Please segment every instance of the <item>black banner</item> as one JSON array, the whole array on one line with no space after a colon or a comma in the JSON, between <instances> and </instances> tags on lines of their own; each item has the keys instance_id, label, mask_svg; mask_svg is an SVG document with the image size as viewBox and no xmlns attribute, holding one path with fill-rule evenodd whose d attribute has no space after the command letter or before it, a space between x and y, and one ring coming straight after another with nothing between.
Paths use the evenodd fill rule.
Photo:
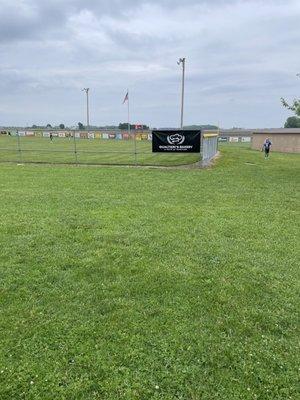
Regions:
<instances>
[{"instance_id":1,"label":"black banner","mask_svg":"<svg viewBox=\"0 0 300 400\"><path fill-rule=\"evenodd\" d=\"M152 133L152 152L169 152L184 153L188 152L195 153L199 153L200 151L201 131L199 130L161 130L153 130Z\"/></svg>"}]
</instances>

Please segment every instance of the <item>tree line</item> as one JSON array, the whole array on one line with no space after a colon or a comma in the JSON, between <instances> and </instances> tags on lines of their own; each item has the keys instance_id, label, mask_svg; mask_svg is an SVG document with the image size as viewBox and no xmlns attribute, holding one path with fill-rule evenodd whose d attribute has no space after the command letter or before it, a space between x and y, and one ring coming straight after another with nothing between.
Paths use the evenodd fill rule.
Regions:
<instances>
[{"instance_id":1,"label":"tree line","mask_svg":"<svg viewBox=\"0 0 300 400\"><path fill-rule=\"evenodd\" d=\"M79 130L96 129L114 129L127 130L128 128L128 123L119 123L118 125L96 126L90 126L88 127L81 122L77 122L77 129ZM74 129L74 127L69 127L62 123L56 126L49 123L45 125L38 125L34 124L30 127L25 128L38 129ZM130 124L130 129L132 130L137 129L141 129L145 130L149 129L149 126L144 124Z\"/></svg>"}]
</instances>

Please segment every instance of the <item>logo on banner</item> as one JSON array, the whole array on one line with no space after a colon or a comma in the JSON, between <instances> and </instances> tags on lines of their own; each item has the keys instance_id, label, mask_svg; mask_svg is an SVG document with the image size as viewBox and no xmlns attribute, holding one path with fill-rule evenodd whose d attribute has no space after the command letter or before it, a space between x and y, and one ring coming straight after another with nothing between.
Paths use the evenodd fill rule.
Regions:
<instances>
[{"instance_id":1,"label":"logo on banner","mask_svg":"<svg viewBox=\"0 0 300 400\"><path fill-rule=\"evenodd\" d=\"M167 140L170 145L182 145L185 140L185 136L181 134L175 133L177 134L169 135L167 136Z\"/></svg>"}]
</instances>

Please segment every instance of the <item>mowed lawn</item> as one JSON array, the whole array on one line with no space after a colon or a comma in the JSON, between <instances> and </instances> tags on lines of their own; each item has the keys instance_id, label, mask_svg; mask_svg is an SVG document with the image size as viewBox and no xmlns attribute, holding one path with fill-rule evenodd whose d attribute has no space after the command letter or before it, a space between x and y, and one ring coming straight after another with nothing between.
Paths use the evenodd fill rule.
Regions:
<instances>
[{"instance_id":1,"label":"mowed lawn","mask_svg":"<svg viewBox=\"0 0 300 400\"><path fill-rule=\"evenodd\" d=\"M300 155L274 153L265 161L262 154L243 147L223 145L221 157L212 169L158 169L107 167L90 167L0 164L0 192L1 208L0 231L1 248L0 263L0 400L35 399L105 399L268 400L299 399L299 189Z\"/></svg>"}]
</instances>

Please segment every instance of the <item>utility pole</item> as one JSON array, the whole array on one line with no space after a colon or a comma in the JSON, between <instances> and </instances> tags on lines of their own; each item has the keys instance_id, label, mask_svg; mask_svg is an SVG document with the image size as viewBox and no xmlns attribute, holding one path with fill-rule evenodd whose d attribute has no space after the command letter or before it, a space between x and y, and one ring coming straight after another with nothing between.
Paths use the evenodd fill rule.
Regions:
<instances>
[{"instance_id":1,"label":"utility pole","mask_svg":"<svg viewBox=\"0 0 300 400\"><path fill-rule=\"evenodd\" d=\"M177 63L178 65L182 65L182 80L181 97L181 114L180 127L182 130L183 126L183 122L184 104L184 98L185 80L185 63L186 59L181 57Z\"/></svg>"},{"instance_id":2,"label":"utility pole","mask_svg":"<svg viewBox=\"0 0 300 400\"><path fill-rule=\"evenodd\" d=\"M89 88L85 88L81 90L86 92L86 113L87 115L86 114L87 124L87 128L89 131L89 124L90 126L89 121Z\"/></svg>"}]
</instances>

